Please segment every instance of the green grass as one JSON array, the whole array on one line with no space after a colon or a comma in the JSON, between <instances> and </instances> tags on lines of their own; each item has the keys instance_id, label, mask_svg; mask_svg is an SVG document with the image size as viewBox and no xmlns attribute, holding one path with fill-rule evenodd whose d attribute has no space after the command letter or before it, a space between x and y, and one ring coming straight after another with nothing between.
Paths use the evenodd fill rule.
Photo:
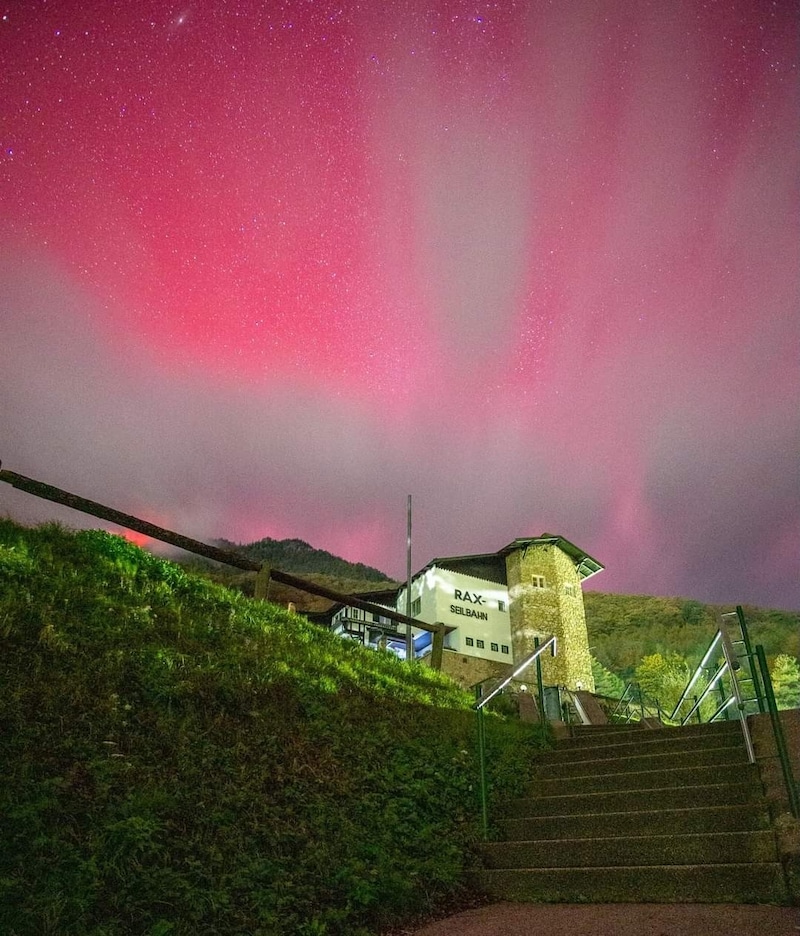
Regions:
<instances>
[{"instance_id":1,"label":"green grass","mask_svg":"<svg viewBox=\"0 0 800 936\"><path fill-rule=\"evenodd\" d=\"M30 530L0 519L0 932L22 934L222 934L326 936L366 933L429 908L458 891L474 859L477 836L477 770L471 698L448 679L420 665L408 666L387 653L367 651L274 606L249 600L101 531L70 532L52 524ZM533 753L546 741L529 726L493 717L488 731L492 787L495 798L519 792Z\"/></svg>"}]
</instances>

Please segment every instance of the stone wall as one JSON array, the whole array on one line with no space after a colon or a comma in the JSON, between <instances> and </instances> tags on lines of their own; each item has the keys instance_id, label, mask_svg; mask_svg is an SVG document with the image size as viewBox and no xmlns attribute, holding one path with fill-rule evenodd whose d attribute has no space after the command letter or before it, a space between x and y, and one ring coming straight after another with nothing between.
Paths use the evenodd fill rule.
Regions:
<instances>
[{"instance_id":1,"label":"stone wall","mask_svg":"<svg viewBox=\"0 0 800 936\"><path fill-rule=\"evenodd\" d=\"M512 642L514 661L518 662L534 651L534 637L544 638L555 634L559 651L554 659L546 652L541 659L544 685L564 685L571 689L581 688L592 693L594 688L581 583L574 561L554 544L542 544L516 550L508 555L506 560ZM538 587L543 578L545 587Z\"/></svg>"},{"instance_id":2,"label":"stone wall","mask_svg":"<svg viewBox=\"0 0 800 936\"><path fill-rule=\"evenodd\" d=\"M444 649L442 659L442 672L447 674L464 688L469 688L490 677L504 677L509 674L510 663L503 663L462 654L448 649ZM422 659L429 664L430 654Z\"/></svg>"},{"instance_id":3,"label":"stone wall","mask_svg":"<svg viewBox=\"0 0 800 936\"><path fill-rule=\"evenodd\" d=\"M765 792L771 803L771 810L778 848L792 904L800 905L800 822L791 815L786 784L778 757L770 716L765 713L748 717L758 767ZM791 709L779 712L795 784L800 784L800 709Z\"/></svg>"},{"instance_id":4,"label":"stone wall","mask_svg":"<svg viewBox=\"0 0 800 936\"><path fill-rule=\"evenodd\" d=\"M748 723L752 736L755 753L761 776L768 797L784 808L788 808L788 797L775 743L771 720L768 713L748 716ZM788 751L795 777L795 781L800 783L800 709L792 709L779 712Z\"/></svg>"}]
</instances>

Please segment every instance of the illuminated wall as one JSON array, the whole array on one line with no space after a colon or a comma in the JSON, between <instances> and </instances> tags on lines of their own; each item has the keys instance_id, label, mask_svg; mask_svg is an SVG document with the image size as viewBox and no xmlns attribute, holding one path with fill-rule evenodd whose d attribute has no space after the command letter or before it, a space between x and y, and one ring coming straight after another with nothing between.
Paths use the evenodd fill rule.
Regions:
<instances>
[{"instance_id":1,"label":"illuminated wall","mask_svg":"<svg viewBox=\"0 0 800 936\"><path fill-rule=\"evenodd\" d=\"M412 615L428 623L443 623L457 628L446 636L445 648L470 657L475 657L511 664L513 657L510 623L508 590L505 585L435 567L427 569L412 582ZM406 613L405 587L398 597L397 610Z\"/></svg>"},{"instance_id":2,"label":"illuminated wall","mask_svg":"<svg viewBox=\"0 0 800 936\"><path fill-rule=\"evenodd\" d=\"M543 679L546 685L564 685L572 689L581 688L594 691L581 581L574 560L556 545L548 543L532 545L515 550L506 556L506 564L510 606L510 619L514 658L519 661L534 651L534 639L556 635L559 651L554 659L547 653L542 658Z\"/></svg>"},{"instance_id":3,"label":"illuminated wall","mask_svg":"<svg viewBox=\"0 0 800 936\"><path fill-rule=\"evenodd\" d=\"M411 585L411 616L429 624L442 623L453 628L446 636L443 669L467 687L493 675L503 675L512 663L518 663L533 652L535 638L557 637L559 651L554 659L548 652L542 658L544 685L560 685L594 691L581 581L574 556L563 550L554 539L546 542L519 541L496 556L499 563L504 553L508 585L431 565L416 576ZM344 608L333 619L334 630L374 646L383 645L400 655L405 656L404 625L398 627L383 619L378 623L372 614ZM424 657L431 649L431 633L415 628L415 655ZM395 609L406 614L406 588L400 590ZM494 573L502 578L502 564Z\"/></svg>"}]
</instances>

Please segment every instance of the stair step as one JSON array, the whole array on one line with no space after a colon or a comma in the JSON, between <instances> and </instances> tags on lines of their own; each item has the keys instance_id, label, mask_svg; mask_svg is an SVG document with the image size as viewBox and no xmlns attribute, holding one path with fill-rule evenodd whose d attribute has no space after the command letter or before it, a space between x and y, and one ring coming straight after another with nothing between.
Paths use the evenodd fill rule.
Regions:
<instances>
[{"instance_id":1,"label":"stair step","mask_svg":"<svg viewBox=\"0 0 800 936\"><path fill-rule=\"evenodd\" d=\"M587 760L602 759L606 757L625 757L649 754L673 752L678 753L707 750L711 740L715 750L730 749L745 750L741 734L722 733L711 738L693 735L685 737L680 734L670 737L660 735L653 737L646 736L635 740L626 739L627 743L608 745L604 744L575 746L561 743L554 749L537 756L537 764L573 763Z\"/></svg>"},{"instance_id":2,"label":"stair step","mask_svg":"<svg viewBox=\"0 0 800 936\"><path fill-rule=\"evenodd\" d=\"M743 805L697 807L659 810L643 810L635 812L604 812L595 814L551 815L528 818L502 819L496 823L500 838L504 841L555 840L578 838L618 837L668 833L709 833L721 831L756 831L770 828L767 809L759 809L748 803Z\"/></svg>"},{"instance_id":3,"label":"stair step","mask_svg":"<svg viewBox=\"0 0 800 936\"><path fill-rule=\"evenodd\" d=\"M745 766L748 762L746 750L743 746L682 750L658 749L652 752L629 752L626 744L624 756L608 756L609 750L601 750L594 759L548 762L537 761L533 776L537 780L623 773L671 769L682 767L702 767L706 766L735 767Z\"/></svg>"},{"instance_id":4,"label":"stair step","mask_svg":"<svg viewBox=\"0 0 800 936\"><path fill-rule=\"evenodd\" d=\"M475 886L493 898L516 901L562 902L681 903L695 902L712 903L785 903L788 897L781 866L778 862L696 865L653 865L637 867L602 867L518 869L483 869L470 876Z\"/></svg>"},{"instance_id":5,"label":"stair step","mask_svg":"<svg viewBox=\"0 0 800 936\"><path fill-rule=\"evenodd\" d=\"M596 744L622 744L638 741L640 736L644 741L662 738L700 736L707 738L717 735L733 734L738 733L741 737L741 728L738 720L699 724L694 724L681 727L639 728L630 729L626 726L574 726L573 737L558 741L558 747L579 747Z\"/></svg>"},{"instance_id":6,"label":"stair step","mask_svg":"<svg viewBox=\"0 0 800 936\"><path fill-rule=\"evenodd\" d=\"M789 897L758 769L747 762L739 720L679 728L630 726L575 726L570 737L539 758L524 796L508 802L495 826L504 839L482 845L485 868L473 874L474 883L492 898L554 902L659 902L750 903L785 902Z\"/></svg>"},{"instance_id":7,"label":"stair step","mask_svg":"<svg viewBox=\"0 0 800 936\"><path fill-rule=\"evenodd\" d=\"M649 835L628 837L589 838L560 841L556 844L550 840L486 843L480 848L488 868L545 868L556 864L560 867L625 867L631 865L690 865L777 861L775 837L771 830L754 832L731 832Z\"/></svg>"},{"instance_id":8,"label":"stair step","mask_svg":"<svg viewBox=\"0 0 800 936\"><path fill-rule=\"evenodd\" d=\"M522 818L536 816L553 816L608 812L631 812L651 810L655 804L663 809L679 809L688 806L720 806L760 802L763 798L763 792L760 782L744 782L712 784L685 788L681 787L656 787L645 789L629 789L603 792L576 793L521 798L508 801L503 818Z\"/></svg>"},{"instance_id":9,"label":"stair step","mask_svg":"<svg viewBox=\"0 0 800 936\"><path fill-rule=\"evenodd\" d=\"M736 770L721 770L719 766L681 767L666 769L610 773L534 780L525 785L525 796L547 796L553 794L572 794L608 791L631 791L645 789L662 789L668 787L678 787L711 785L720 780L736 777L743 781L750 779L754 784L758 783L758 767L745 763L737 766Z\"/></svg>"}]
</instances>

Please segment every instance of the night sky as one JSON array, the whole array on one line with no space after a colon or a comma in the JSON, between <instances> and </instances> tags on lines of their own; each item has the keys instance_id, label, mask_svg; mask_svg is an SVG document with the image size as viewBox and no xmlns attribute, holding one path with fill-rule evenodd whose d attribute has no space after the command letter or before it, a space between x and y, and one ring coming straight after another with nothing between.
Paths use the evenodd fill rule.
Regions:
<instances>
[{"instance_id":1,"label":"night sky","mask_svg":"<svg viewBox=\"0 0 800 936\"><path fill-rule=\"evenodd\" d=\"M19 0L0 7L0 452L3 466L204 540L302 537L313 545L404 578L406 494L414 496L414 568L438 556L495 551L521 535L561 534L607 565L591 588L800 609L800 401L798 8L794 2L657 0L466 3L425 0L219 0L180 4L142 0ZM93 520L0 485L0 511L26 521L54 518L85 527Z\"/></svg>"}]
</instances>

